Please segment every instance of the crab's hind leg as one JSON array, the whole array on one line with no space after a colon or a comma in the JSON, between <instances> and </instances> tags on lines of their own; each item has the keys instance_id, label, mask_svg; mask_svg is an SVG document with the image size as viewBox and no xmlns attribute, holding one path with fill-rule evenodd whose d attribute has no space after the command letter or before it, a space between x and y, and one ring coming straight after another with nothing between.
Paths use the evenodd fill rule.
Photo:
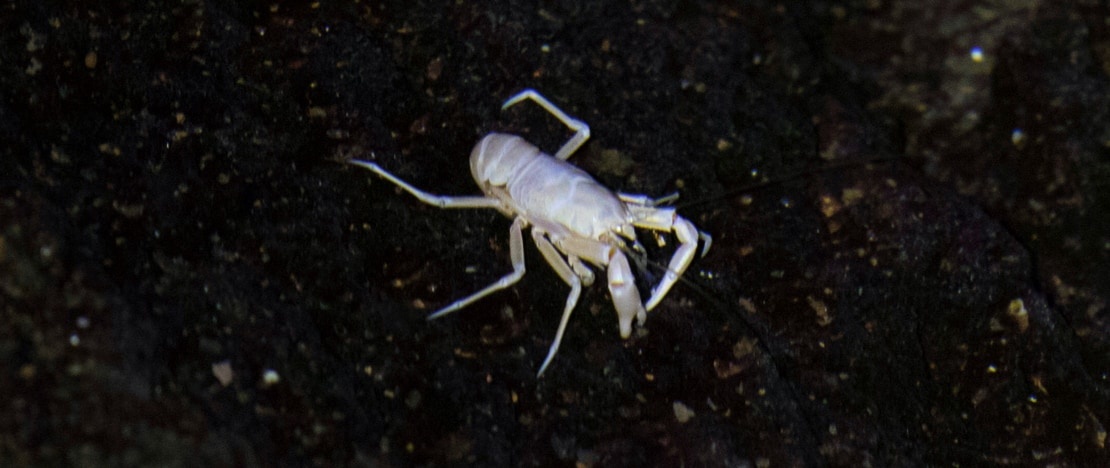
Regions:
<instances>
[{"instance_id":1,"label":"crab's hind leg","mask_svg":"<svg viewBox=\"0 0 1110 468\"><path fill-rule=\"evenodd\" d=\"M427 320L433 320L463 308L472 303L493 293L506 288L518 282L525 272L525 266L523 250L522 231L524 220L516 217L510 229L510 256L514 271L506 275L494 283L471 295L458 300L447 306L429 315Z\"/></svg>"},{"instance_id":2,"label":"crab's hind leg","mask_svg":"<svg viewBox=\"0 0 1110 468\"><path fill-rule=\"evenodd\" d=\"M524 100L532 100L558 119L562 123L575 132L574 136L570 139L556 152L555 157L561 160L567 160L590 136L590 130L587 124L571 117L536 91L530 88L522 91L506 100L502 107L502 111Z\"/></svg>"},{"instance_id":3,"label":"crab's hind leg","mask_svg":"<svg viewBox=\"0 0 1110 468\"><path fill-rule=\"evenodd\" d=\"M441 208L488 208L501 209L502 203L499 199L480 196L446 196L431 194L415 187L382 168L375 163L363 160L351 159L348 163L369 170L413 195L422 202Z\"/></svg>"}]
</instances>

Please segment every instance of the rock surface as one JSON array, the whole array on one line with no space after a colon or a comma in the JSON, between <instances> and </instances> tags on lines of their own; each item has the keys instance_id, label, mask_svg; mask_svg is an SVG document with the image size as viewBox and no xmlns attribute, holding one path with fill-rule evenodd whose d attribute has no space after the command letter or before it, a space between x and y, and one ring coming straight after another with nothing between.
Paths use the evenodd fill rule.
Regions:
<instances>
[{"instance_id":1,"label":"rock surface","mask_svg":"<svg viewBox=\"0 0 1110 468\"><path fill-rule=\"evenodd\" d=\"M935 7L899 1L787 3L551 2L404 2L289 5L194 1L119 3L8 2L0 15L0 347L0 465L177 466L423 465L750 466L1092 465L1106 458L1110 417L1110 33L1105 6L1090 2L945 2ZM341 161L351 157L372 159L417 186L441 194L477 194L466 167L471 145L489 130L518 133L552 152L568 135L534 106L498 110L502 100L524 87L534 87L592 127L593 139L571 160L616 190L657 195L680 191L679 210L716 240L631 340L621 341L604 287L586 289L556 360L541 380L534 375L554 334L566 289L529 245L527 275L518 285L443 319L427 323L425 314L509 272L507 220L493 211L440 211ZM652 260L663 263L671 250L651 248ZM647 269L643 287L660 272Z\"/></svg>"}]
</instances>

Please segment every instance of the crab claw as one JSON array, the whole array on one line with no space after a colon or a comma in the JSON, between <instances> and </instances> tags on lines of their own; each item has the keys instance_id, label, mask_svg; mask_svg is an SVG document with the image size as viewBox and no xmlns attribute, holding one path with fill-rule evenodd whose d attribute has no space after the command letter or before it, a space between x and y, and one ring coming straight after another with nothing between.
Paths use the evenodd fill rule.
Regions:
<instances>
[{"instance_id":1,"label":"crab claw","mask_svg":"<svg viewBox=\"0 0 1110 468\"><path fill-rule=\"evenodd\" d=\"M646 311L641 302L640 295L635 285L635 281L626 257L617 249L609 260L608 271L608 285L618 317L621 338L628 339L631 335L633 318L637 319L638 325L642 326L646 319Z\"/></svg>"}]
</instances>

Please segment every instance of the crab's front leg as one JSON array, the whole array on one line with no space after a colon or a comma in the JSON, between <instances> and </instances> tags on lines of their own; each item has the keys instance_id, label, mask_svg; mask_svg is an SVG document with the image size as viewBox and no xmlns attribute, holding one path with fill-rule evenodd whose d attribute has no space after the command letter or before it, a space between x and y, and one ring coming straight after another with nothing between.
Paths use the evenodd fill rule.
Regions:
<instances>
[{"instance_id":1,"label":"crab's front leg","mask_svg":"<svg viewBox=\"0 0 1110 468\"><path fill-rule=\"evenodd\" d=\"M626 256L619 249L609 242L572 236L558 238L556 245L566 254L597 265L603 266L607 269L608 285L618 317L619 327L622 338L627 338L631 336L633 318L637 319L639 325L643 325L646 319L646 312L635 284L635 280Z\"/></svg>"},{"instance_id":2,"label":"crab's front leg","mask_svg":"<svg viewBox=\"0 0 1110 468\"><path fill-rule=\"evenodd\" d=\"M699 232L695 226L684 218L678 216L673 208L659 208L640 205L630 204L629 208L636 218L634 225L642 228L663 231L673 231L680 244L673 255L662 280L653 288L651 296L645 304L646 310L651 310L657 306L685 271L691 262L696 252L697 243L700 237L705 243L702 255L707 252L711 243L711 239L708 234Z\"/></svg>"},{"instance_id":3,"label":"crab's front leg","mask_svg":"<svg viewBox=\"0 0 1110 468\"><path fill-rule=\"evenodd\" d=\"M615 250L609 261L608 270L608 285L618 317L621 338L627 339L631 336L632 326L632 319L636 318L639 326L643 326L646 319L646 311L641 302L641 297L635 285L634 277L627 259L621 251Z\"/></svg>"}]
</instances>

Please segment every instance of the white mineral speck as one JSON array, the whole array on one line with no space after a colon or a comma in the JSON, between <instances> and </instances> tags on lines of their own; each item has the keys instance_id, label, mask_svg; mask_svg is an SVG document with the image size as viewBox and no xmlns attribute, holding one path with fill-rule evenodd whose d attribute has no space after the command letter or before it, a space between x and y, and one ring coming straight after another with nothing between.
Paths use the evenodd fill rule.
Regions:
<instances>
[{"instance_id":1,"label":"white mineral speck","mask_svg":"<svg viewBox=\"0 0 1110 468\"><path fill-rule=\"evenodd\" d=\"M271 369L266 369L263 374L263 382L266 386L270 386L276 384L280 381L280 377L278 373Z\"/></svg>"},{"instance_id":2,"label":"white mineral speck","mask_svg":"<svg viewBox=\"0 0 1110 468\"><path fill-rule=\"evenodd\" d=\"M686 423L696 415L694 411L683 403L679 401L675 401L672 406L676 418L679 423Z\"/></svg>"},{"instance_id":3,"label":"white mineral speck","mask_svg":"<svg viewBox=\"0 0 1110 468\"><path fill-rule=\"evenodd\" d=\"M970 49L970 57L974 62L979 63L983 61L984 57L983 51L981 47L975 46Z\"/></svg>"}]
</instances>

